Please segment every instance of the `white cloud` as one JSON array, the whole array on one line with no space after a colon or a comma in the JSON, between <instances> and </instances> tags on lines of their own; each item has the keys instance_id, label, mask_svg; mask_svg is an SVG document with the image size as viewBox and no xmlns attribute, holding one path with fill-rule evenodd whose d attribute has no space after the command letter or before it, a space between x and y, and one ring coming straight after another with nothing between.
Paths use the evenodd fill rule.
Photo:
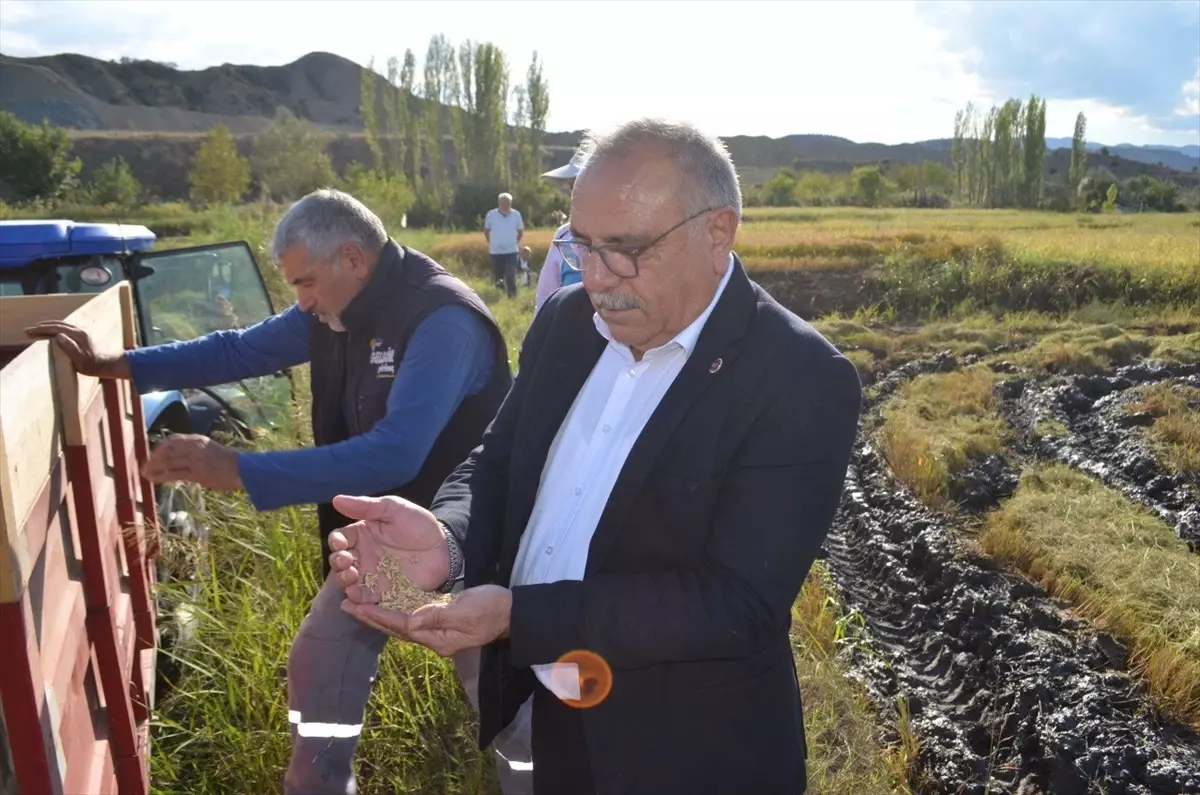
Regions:
<instances>
[{"instance_id":1,"label":"white cloud","mask_svg":"<svg viewBox=\"0 0 1200 795\"><path fill-rule=\"evenodd\" d=\"M1200 117L1200 59L1197 59L1196 73L1193 79L1186 82L1182 85L1182 98L1181 103L1175 111L1177 115L1185 116Z\"/></svg>"},{"instance_id":2,"label":"white cloud","mask_svg":"<svg viewBox=\"0 0 1200 795\"><path fill-rule=\"evenodd\" d=\"M6 26L25 22L37 17L37 11L34 3L27 0L0 0L0 18ZM7 46L4 42L0 41L0 46Z\"/></svg>"}]
</instances>

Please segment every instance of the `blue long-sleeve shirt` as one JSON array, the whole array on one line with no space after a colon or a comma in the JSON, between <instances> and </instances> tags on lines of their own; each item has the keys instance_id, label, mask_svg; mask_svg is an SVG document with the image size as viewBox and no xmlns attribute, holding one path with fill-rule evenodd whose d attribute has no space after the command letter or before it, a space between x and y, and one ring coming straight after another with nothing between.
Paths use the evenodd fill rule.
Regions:
<instances>
[{"instance_id":1,"label":"blue long-sleeve shirt","mask_svg":"<svg viewBox=\"0 0 1200 795\"><path fill-rule=\"evenodd\" d=\"M401 487L416 476L436 439L464 398L482 390L490 378L495 344L483 320L466 307L451 305L438 308L423 320L412 335L389 392L386 414L369 432L335 444L303 449L263 452L238 452L239 473L252 504L261 511L293 504L327 502L338 494L373 494ZM224 330L190 341L136 349L126 353L134 385L140 393L165 389L195 388L270 374L308 361L310 318L295 305L283 312L243 330Z\"/></svg>"}]
</instances>

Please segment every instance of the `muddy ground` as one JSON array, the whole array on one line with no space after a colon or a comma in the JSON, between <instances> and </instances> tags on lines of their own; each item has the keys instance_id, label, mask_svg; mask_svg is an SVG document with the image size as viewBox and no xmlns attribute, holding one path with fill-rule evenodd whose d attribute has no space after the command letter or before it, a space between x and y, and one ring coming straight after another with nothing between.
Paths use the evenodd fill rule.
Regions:
<instances>
[{"instance_id":1,"label":"muddy ground","mask_svg":"<svg viewBox=\"0 0 1200 795\"><path fill-rule=\"evenodd\" d=\"M944 355L908 364L872 388L863 434L849 470L843 505L825 547L829 569L846 608L863 614L866 629L863 640L850 646L851 669L886 716L897 717L897 698L905 699L921 747L917 773L919 793L1050 795L1162 795L1200 792L1200 737L1185 727L1162 721L1151 707L1141 684L1122 668L1126 650L1119 640L1070 615L1065 603L969 551L960 541L965 514L941 514L924 507L893 479L869 439L878 408L902 383L922 373L948 371L969 363ZM1117 415L1099 403L1106 395L1161 377L1192 377L1182 371L1125 368L1106 389L1098 381L1045 384L1045 392L1089 395L1087 412L1078 397L1041 400L1042 385L1009 387L1008 404L1027 394L1030 406L1076 405L1078 410L1064 419L1076 448L1092 450L1090 461L1124 461L1130 451L1100 458L1106 442L1084 418ZM976 483L977 509L984 510L1014 488L1018 464L999 456L980 462L962 483ZM1185 524L1189 515L1162 498L1163 490L1129 478L1152 500ZM1083 457L1069 461L1084 468Z\"/></svg>"},{"instance_id":2,"label":"muddy ground","mask_svg":"<svg viewBox=\"0 0 1200 795\"><path fill-rule=\"evenodd\" d=\"M1193 551L1200 551L1200 473L1170 473L1156 458L1144 430L1154 417L1127 411L1135 387L1164 382L1200 388L1200 365L1143 363L1121 368L1109 375L1010 381L1001 387L1002 407L1012 426L1021 434L1021 439L1039 457L1068 464L1115 488L1153 511L1165 523L1172 527ZM1039 435L1035 430L1050 419L1067 428L1067 435Z\"/></svg>"}]
</instances>

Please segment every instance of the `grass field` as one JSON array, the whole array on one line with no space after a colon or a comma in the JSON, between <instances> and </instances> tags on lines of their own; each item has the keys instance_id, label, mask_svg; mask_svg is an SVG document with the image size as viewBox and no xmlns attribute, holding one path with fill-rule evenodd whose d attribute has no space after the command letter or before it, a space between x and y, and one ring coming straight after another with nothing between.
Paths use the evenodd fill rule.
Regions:
<instances>
[{"instance_id":1,"label":"grass field","mask_svg":"<svg viewBox=\"0 0 1200 795\"><path fill-rule=\"evenodd\" d=\"M977 366L911 380L883 406L877 442L894 476L924 500L953 516L952 483L982 453L1008 450L1010 434L998 412L994 389L1002 378L986 365L1006 362L1025 378L1097 373L1149 356L1184 362L1200 362L1200 219L1193 215L1090 216L1000 211L757 209L748 211L737 248L753 275L787 305L810 307L809 294L831 293L814 325L853 359L868 384L904 363L943 352L980 358ZM156 793L278 792L288 750L285 691L278 672L318 578L315 520L307 508L256 515L242 498L211 495L212 565L197 607L200 634L185 656L179 686L160 703L152 743ZM1016 495L983 518L979 547L1001 564L1071 601L1080 615L1128 642L1134 673L1148 683L1160 710L1192 722L1197 714L1195 561L1165 527L1125 498L1071 469L1030 463ZM844 613L831 582L818 567L796 602L792 635L805 708L812 792L830 795L912 792L925 741L909 728L906 708L869 702L861 685L849 679L847 650L867 643L862 615ZM364 794L412 792L496 793L490 759L473 748L474 718L448 663L423 650L394 643L388 648L360 747ZM182 206L149 208L140 215L87 207L68 214L145 222L160 233L162 246L245 238L259 257L278 306L293 300L267 259L271 229L283 207L254 205L196 213ZM433 255L472 285L492 308L507 338L513 363L532 314L532 290L509 300L485 282L486 248L480 232L406 231L384 213L396 239ZM1192 394L1146 390L1139 408L1157 418L1148 431L1165 464L1184 471L1195 466L1196 405ZM539 265L553 230L536 229L526 235Z\"/></svg>"}]
</instances>

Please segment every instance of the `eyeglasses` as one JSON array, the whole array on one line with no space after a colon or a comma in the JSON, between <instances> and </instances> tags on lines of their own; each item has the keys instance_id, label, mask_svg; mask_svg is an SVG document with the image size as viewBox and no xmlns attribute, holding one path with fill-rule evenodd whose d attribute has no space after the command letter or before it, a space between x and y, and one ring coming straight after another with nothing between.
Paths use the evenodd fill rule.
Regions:
<instances>
[{"instance_id":1,"label":"eyeglasses","mask_svg":"<svg viewBox=\"0 0 1200 795\"><path fill-rule=\"evenodd\" d=\"M638 257L662 241L672 233L689 222L705 214L722 207L711 207L700 211L684 219L648 243L636 247L618 246L597 246L570 239L553 240L553 243L570 268L582 271L586 256L591 253L596 253L610 272L621 278L633 278L639 274Z\"/></svg>"}]
</instances>

